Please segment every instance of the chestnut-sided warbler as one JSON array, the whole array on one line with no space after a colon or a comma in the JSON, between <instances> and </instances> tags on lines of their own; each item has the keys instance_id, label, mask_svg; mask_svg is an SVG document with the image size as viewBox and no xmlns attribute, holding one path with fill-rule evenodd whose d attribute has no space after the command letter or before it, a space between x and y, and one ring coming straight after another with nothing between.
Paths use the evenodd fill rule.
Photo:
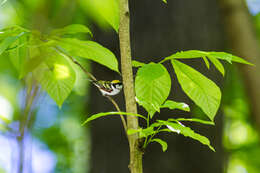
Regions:
<instances>
[{"instance_id":1,"label":"chestnut-sided warbler","mask_svg":"<svg viewBox=\"0 0 260 173\"><path fill-rule=\"evenodd\" d=\"M122 82L118 81L120 80L106 81L102 81L98 80L100 81L92 81L93 84L99 89L103 96L112 96L116 95L122 90L123 86Z\"/></svg>"}]
</instances>

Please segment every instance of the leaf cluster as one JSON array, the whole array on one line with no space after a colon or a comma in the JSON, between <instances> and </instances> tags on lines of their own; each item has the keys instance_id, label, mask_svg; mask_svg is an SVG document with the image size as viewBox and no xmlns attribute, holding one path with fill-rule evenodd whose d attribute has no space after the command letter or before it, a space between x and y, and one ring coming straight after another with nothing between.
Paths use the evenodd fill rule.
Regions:
<instances>
[{"instance_id":1,"label":"leaf cluster","mask_svg":"<svg viewBox=\"0 0 260 173\"><path fill-rule=\"evenodd\" d=\"M186 121L201 123L210 125L214 125L214 118L218 110L221 99L221 92L218 86L211 80L193 68L178 60L180 59L197 58L202 58L208 68L213 64L224 77L225 70L220 60L224 60L230 63L235 62L252 65L250 63L241 58L225 52L208 52L196 50L190 50L176 53L162 59L159 63L151 62L147 64L136 61L132 62L133 67L139 68L135 80L135 91L137 103L147 111L147 116L122 112L108 112L95 114L88 118L83 124L101 117L111 115L117 115L136 116L146 120L146 127L138 129L128 129L128 135L138 133L139 137L144 139L143 149L150 143L155 141L161 145L164 152L167 148L167 143L161 139L156 137L157 134L163 132L177 133L196 140L214 150L207 138L195 132L188 127L184 126L181 122ZM92 35L91 31L84 25L75 24L51 31L49 34L43 34L38 31L33 31L17 26L7 28L0 30L0 55L4 53L11 61L18 72L19 78L23 78L33 76L41 86L56 102L60 107L74 87L78 72L80 70L79 65L74 59L76 57L92 60L112 70L118 72L118 61L112 52L94 41L86 40L82 40L75 38L75 34L82 33ZM208 117L209 121L191 118L189 119L182 118L176 119L171 118L166 121L157 119L153 124L149 123L153 119L156 112L160 113L160 109L178 109L184 111L191 111L188 104L168 99L172 84L172 80L167 69L164 67L163 63L168 61L171 63L181 87L186 94Z\"/></svg>"},{"instance_id":2,"label":"leaf cluster","mask_svg":"<svg viewBox=\"0 0 260 173\"><path fill-rule=\"evenodd\" d=\"M118 72L118 63L116 57L112 52L96 42L88 40L82 40L75 38L75 34L84 33L92 36L90 29L83 25L77 24L73 24L60 29L56 29L47 34L43 34L38 31L30 30L17 26L7 28L0 30L0 55L4 53L9 58L19 74L19 78L22 79L29 76L33 76L41 86L55 101L60 107L71 92L75 84L77 77L77 71L81 69L73 63L73 58L77 57L92 60L113 70Z\"/></svg>"},{"instance_id":3,"label":"leaf cluster","mask_svg":"<svg viewBox=\"0 0 260 173\"><path fill-rule=\"evenodd\" d=\"M237 62L251 65L250 63L239 57L223 52L208 52L195 50L178 52L164 59L158 63L153 62L146 64L141 62L135 61L132 62L133 67L139 68L135 79L135 90L137 103L147 111L148 117L141 117L146 120L146 128L134 129L128 129L128 135L138 133L140 138L145 138L143 148L146 148L149 143L156 142L162 146L162 150L166 151L167 147L167 143L161 139L156 137L157 134L163 132L175 133L184 135L198 141L203 144L208 146L211 150L216 151L211 145L210 142L206 137L194 132L191 128L187 127L180 122L185 121L195 122L210 125L214 125L214 118L220 105L221 97L221 92L219 87L211 80L193 68L178 60L179 59L198 58L202 58L209 69L210 67L209 60L224 77L225 72L224 68L220 60L224 60L230 63ZM171 90L171 78L167 70L162 63L167 61L170 61L177 77L177 79L183 90L190 99L206 114L210 121L208 121L192 118L188 119L184 118L175 119L171 118L166 121L156 119L156 123L150 124L150 120L154 117L155 113L164 108L171 109L178 109L184 111L190 111L189 105L185 103L168 100L167 99ZM112 111L107 113L102 113L96 114L87 119L85 123L98 117L100 117L114 114Z\"/></svg>"}]
</instances>

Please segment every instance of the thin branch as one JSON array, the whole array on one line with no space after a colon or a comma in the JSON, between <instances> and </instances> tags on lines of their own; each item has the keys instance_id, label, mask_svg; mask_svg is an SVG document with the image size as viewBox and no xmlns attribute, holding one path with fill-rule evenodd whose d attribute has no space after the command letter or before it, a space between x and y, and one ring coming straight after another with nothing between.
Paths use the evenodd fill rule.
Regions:
<instances>
[{"instance_id":1,"label":"thin branch","mask_svg":"<svg viewBox=\"0 0 260 173\"><path fill-rule=\"evenodd\" d=\"M59 47L57 46L55 46L54 49L65 56L69 58L71 61L82 69L86 75L90 77L93 81L97 81L97 79L90 73L77 61L71 56Z\"/></svg>"},{"instance_id":2,"label":"thin branch","mask_svg":"<svg viewBox=\"0 0 260 173\"><path fill-rule=\"evenodd\" d=\"M127 137L128 137L127 132L127 124L125 119L123 115L121 114L120 113L120 118L121 118L124 129ZM122 112L121 111L118 105L112 97L108 96L106 96L112 103L114 105L118 112Z\"/></svg>"}]
</instances>

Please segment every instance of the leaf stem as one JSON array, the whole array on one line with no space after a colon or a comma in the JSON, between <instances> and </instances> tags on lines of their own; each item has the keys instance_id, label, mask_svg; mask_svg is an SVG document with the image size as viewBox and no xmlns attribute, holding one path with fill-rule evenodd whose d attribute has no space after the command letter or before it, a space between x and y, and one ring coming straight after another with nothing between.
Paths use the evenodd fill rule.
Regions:
<instances>
[{"instance_id":1,"label":"leaf stem","mask_svg":"<svg viewBox=\"0 0 260 173\"><path fill-rule=\"evenodd\" d=\"M161 132L160 129L162 126L161 124L156 130L154 134L150 136L150 139L149 137L148 142L147 140L145 144L144 142L144 148L146 148L149 143L150 143L154 136L160 132Z\"/></svg>"},{"instance_id":2,"label":"leaf stem","mask_svg":"<svg viewBox=\"0 0 260 173\"><path fill-rule=\"evenodd\" d=\"M160 61L159 64L161 64L165 62L166 61L168 60L164 59Z\"/></svg>"},{"instance_id":3,"label":"leaf stem","mask_svg":"<svg viewBox=\"0 0 260 173\"><path fill-rule=\"evenodd\" d=\"M150 118L150 114L148 113L147 119L146 123L147 121L147 127L146 125L147 129L150 125L149 124ZM143 145L143 149L144 148L147 146L146 142L147 144L148 137L145 137L145 141Z\"/></svg>"}]
</instances>

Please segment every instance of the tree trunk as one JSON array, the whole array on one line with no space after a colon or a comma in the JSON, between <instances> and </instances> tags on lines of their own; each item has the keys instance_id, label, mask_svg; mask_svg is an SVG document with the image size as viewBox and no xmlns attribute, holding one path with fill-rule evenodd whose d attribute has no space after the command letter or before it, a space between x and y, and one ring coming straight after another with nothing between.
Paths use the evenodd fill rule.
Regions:
<instances>
[{"instance_id":1,"label":"tree trunk","mask_svg":"<svg viewBox=\"0 0 260 173\"><path fill-rule=\"evenodd\" d=\"M126 111L132 113L137 113L137 108L135 100L134 83L133 79L132 64L131 62L132 58L131 54L130 37L130 16L128 4L128 0L120 0L119 6L120 10L120 14L119 35L120 46L121 62L121 66L124 88L124 92L126 108ZM142 153L139 149L138 135L137 133L132 135L128 135L129 146L130 152L130 162L129 167L131 171L131 173L142 173ZM127 121L128 129L138 129L139 125L138 124L138 118L134 116L127 116Z\"/></svg>"}]
</instances>

